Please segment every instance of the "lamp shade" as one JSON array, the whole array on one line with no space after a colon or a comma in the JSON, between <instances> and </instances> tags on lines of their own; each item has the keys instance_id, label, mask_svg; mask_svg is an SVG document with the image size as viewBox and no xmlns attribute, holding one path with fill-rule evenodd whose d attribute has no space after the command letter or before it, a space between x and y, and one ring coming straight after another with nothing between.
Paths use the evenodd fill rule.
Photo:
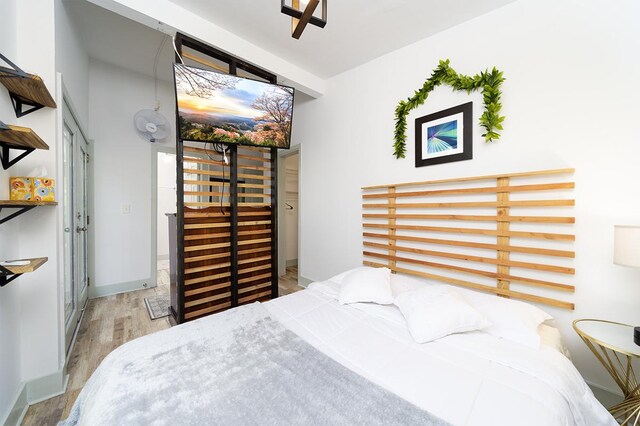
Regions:
<instances>
[{"instance_id":1,"label":"lamp shade","mask_svg":"<svg viewBox=\"0 0 640 426\"><path fill-rule=\"evenodd\" d=\"M614 263L623 266L640 267L640 226L628 226L616 225L614 228Z\"/></svg>"}]
</instances>

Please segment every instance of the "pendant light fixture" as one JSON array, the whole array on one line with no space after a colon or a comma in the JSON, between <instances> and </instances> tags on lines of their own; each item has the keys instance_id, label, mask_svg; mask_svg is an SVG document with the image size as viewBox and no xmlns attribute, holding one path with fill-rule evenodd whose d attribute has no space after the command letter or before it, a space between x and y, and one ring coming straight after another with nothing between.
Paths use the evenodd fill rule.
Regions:
<instances>
[{"instance_id":1,"label":"pendant light fixture","mask_svg":"<svg viewBox=\"0 0 640 426\"><path fill-rule=\"evenodd\" d=\"M288 4L288 0L281 0L281 12L292 17L292 38L299 39L307 25L310 24L323 28L325 27L327 18L327 0L290 0L290 5ZM313 15L321 2L322 18Z\"/></svg>"}]
</instances>

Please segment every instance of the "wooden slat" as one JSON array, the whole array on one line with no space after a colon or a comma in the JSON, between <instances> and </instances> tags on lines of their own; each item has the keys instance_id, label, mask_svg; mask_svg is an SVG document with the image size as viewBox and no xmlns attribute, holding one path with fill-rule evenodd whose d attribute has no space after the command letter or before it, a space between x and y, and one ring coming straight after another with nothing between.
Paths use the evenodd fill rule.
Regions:
<instances>
[{"instance_id":1,"label":"wooden slat","mask_svg":"<svg viewBox=\"0 0 640 426\"><path fill-rule=\"evenodd\" d=\"M457 234L464 234L504 236L523 238L552 240L575 241L575 236L570 234L547 233L535 232L513 231L503 232L495 230L471 228L441 227L413 225L395 225L396 230L408 230L432 232L452 233ZM381 228L386 229L390 226L387 224L364 223L362 227L369 228Z\"/></svg>"},{"instance_id":2,"label":"wooden slat","mask_svg":"<svg viewBox=\"0 0 640 426\"><path fill-rule=\"evenodd\" d=\"M237 255L241 256L249 254L253 254L271 250L271 248L267 246L268 247L261 247L249 249L239 250Z\"/></svg>"},{"instance_id":3,"label":"wooden slat","mask_svg":"<svg viewBox=\"0 0 640 426\"><path fill-rule=\"evenodd\" d=\"M272 159L268 158L260 157L246 155L238 154L238 158L241 159L245 159L247 160L260 162L265 163L270 163Z\"/></svg>"},{"instance_id":4,"label":"wooden slat","mask_svg":"<svg viewBox=\"0 0 640 426\"><path fill-rule=\"evenodd\" d=\"M231 293L230 292L226 292L226 293L217 294L212 296L207 297L198 299L191 301L186 301L184 305L186 309L187 308L190 308L212 302L217 300L224 299L230 297Z\"/></svg>"},{"instance_id":5,"label":"wooden slat","mask_svg":"<svg viewBox=\"0 0 640 426\"><path fill-rule=\"evenodd\" d=\"M203 191L184 191L184 195L187 196L203 196L210 197L217 196L215 197L226 196L230 195L227 193L218 192L204 191ZM215 204L219 205L219 202Z\"/></svg>"},{"instance_id":6,"label":"wooden slat","mask_svg":"<svg viewBox=\"0 0 640 426\"><path fill-rule=\"evenodd\" d=\"M222 166L226 167L227 166L223 161L219 161L213 160L194 157L183 157L184 162L187 163L194 163L212 165Z\"/></svg>"},{"instance_id":7,"label":"wooden slat","mask_svg":"<svg viewBox=\"0 0 640 426\"><path fill-rule=\"evenodd\" d=\"M238 245L246 245L257 244L262 243L271 242L271 238L266 238L262 239L257 239L243 240L238 242Z\"/></svg>"},{"instance_id":8,"label":"wooden slat","mask_svg":"<svg viewBox=\"0 0 640 426\"><path fill-rule=\"evenodd\" d=\"M269 203L261 203L243 202L239 202L238 205L240 207L269 207L272 205Z\"/></svg>"},{"instance_id":9,"label":"wooden slat","mask_svg":"<svg viewBox=\"0 0 640 426\"><path fill-rule=\"evenodd\" d=\"M183 182L185 186L187 185L208 186L220 186L221 182L212 181L196 180L187 180L186 178Z\"/></svg>"},{"instance_id":10,"label":"wooden slat","mask_svg":"<svg viewBox=\"0 0 640 426\"><path fill-rule=\"evenodd\" d=\"M492 180L504 177L512 178L519 177L527 177L553 175L574 173L576 169L570 168L565 168L563 169L544 170L538 171L513 173L509 173L489 175L468 177L453 178L437 180L414 182L397 183L385 185L378 185L362 187L363 190L368 190L381 189L391 187L424 186L425 185L442 184L462 182L466 182L488 180Z\"/></svg>"},{"instance_id":11,"label":"wooden slat","mask_svg":"<svg viewBox=\"0 0 640 426\"><path fill-rule=\"evenodd\" d=\"M231 223L227 222L222 222L218 223L208 223L190 224L186 224L184 227L185 230L206 229L215 228L222 228L229 227Z\"/></svg>"},{"instance_id":12,"label":"wooden slat","mask_svg":"<svg viewBox=\"0 0 640 426\"><path fill-rule=\"evenodd\" d=\"M389 217L388 222L388 226L389 224L387 239L388 237L390 245L389 254L389 267L391 268L396 266L394 258L397 252L393 249L397 241L393 238L396 236L396 227L395 229L396 221L395 217L396 211L395 207L396 201L395 197L391 197L387 200L388 202L387 206ZM395 193L397 188L392 187L387 190L391 193Z\"/></svg>"},{"instance_id":13,"label":"wooden slat","mask_svg":"<svg viewBox=\"0 0 640 426\"><path fill-rule=\"evenodd\" d=\"M190 258L188 253L185 253L185 257L184 262L187 263L199 262L201 261L221 259L226 258L230 258L230 253L228 252L222 252L224 253L210 254L198 256L191 256Z\"/></svg>"},{"instance_id":14,"label":"wooden slat","mask_svg":"<svg viewBox=\"0 0 640 426\"><path fill-rule=\"evenodd\" d=\"M225 268L230 266L232 264L229 262L223 262L225 263L220 263L212 265L208 265L191 268L185 269L185 274L189 274L196 273ZM238 263L240 265L254 263L263 261L267 260L271 260L271 255L267 256L264 256L239 260Z\"/></svg>"},{"instance_id":15,"label":"wooden slat","mask_svg":"<svg viewBox=\"0 0 640 426\"><path fill-rule=\"evenodd\" d=\"M238 270L238 274L240 275L252 272L255 272L271 268L271 264L269 263L270 264L266 264L248 268L243 268L239 267Z\"/></svg>"},{"instance_id":16,"label":"wooden slat","mask_svg":"<svg viewBox=\"0 0 640 426\"><path fill-rule=\"evenodd\" d=\"M510 252L515 251L514 247L510 246L510 237L499 235L497 238L497 259L508 262L510 258ZM510 231L510 222L506 221L497 221L497 230L500 235ZM510 192L498 192L496 200L499 204L509 203L510 198ZM510 269L508 265L496 264L497 273L502 276L510 275ZM497 215L503 218L510 217L510 207L504 207L502 206L497 208ZM509 187L510 177L501 177L497 179L497 188L503 188ZM498 278L497 283L497 287L501 289L509 289L510 285L510 281L503 278ZM538 249L538 252L532 253L554 256L553 252L560 252L556 250L544 250ZM567 257L575 257L574 252L564 252L571 254ZM528 252L522 251L522 247L519 247L520 252Z\"/></svg>"},{"instance_id":17,"label":"wooden slat","mask_svg":"<svg viewBox=\"0 0 640 426\"><path fill-rule=\"evenodd\" d=\"M240 231L238 232L238 236L247 236L258 235L269 234L271 233L271 229L255 229L257 230Z\"/></svg>"},{"instance_id":18,"label":"wooden slat","mask_svg":"<svg viewBox=\"0 0 640 426\"><path fill-rule=\"evenodd\" d=\"M238 164L238 169L252 170L259 171L269 171L272 169L269 167L260 166L250 165Z\"/></svg>"},{"instance_id":19,"label":"wooden slat","mask_svg":"<svg viewBox=\"0 0 640 426\"><path fill-rule=\"evenodd\" d=\"M211 202L183 202L184 206L189 207L229 207L229 203Z\"/></svg>"},{"instance_id":20,"label":"wooden slat","mask_svg":"<svg viewBox=\"0 0 640 426\"><path fill-rule=\"evenodd\" d=\"M395 272L407 274L435 280L459 286L510 297L536 303L542 303L556 307L574 310L574 303L555 300L550 298L532 295L514 291L485 285L434 274L426 273L403 268L395 267ZM387 265L371 262L364 261L364 265L375 267L384 267Z\"/></svg>"},{"instance_id":21,"label":"wooden slat","mask_svg":"<svg viewBox=\"0 0 640 426\"><path fill-rule=\"evenodd\" d=\"M230 287L230 282L224 282L224 283L208 286L195 289L192 289L185 291L185 297L188 297L212 291L220 290L221 289Z\"/></svg>"},{"instance_id":22,"label":"wooden slat","mask_svg":"<svg viewBox=\"0 0 640 426\"><path fill-rule=\"evenodd\" d=\"M230 247L230 243L229 242L226 242L222 243L211 244L192 246L186 247L184 248L185 252L190 252L204 250L209 249L213 249L225 247Z\"/></svg>"},{"instance_id":23,"label":"wooden slat","mask_svg":"<svg viewBox=\"0 0 640 426\"><path fill-rule=\"evenodd\" d=\"M185 281L185 285L191 285L200 283L228 277L230 276L230 272L226 272L217 274L194 278L186 280Z\"/></svg>"},{"instance_id":24,"label":"wooden slat","mask_svg":"<svg viewBox=\"0 0 640 426\"><path fill-rule=\"evenodd\" d=\"M250 226L267 225L271 225L271 221L267 221L250 221L240 222L239 221L238 226Z\"/></svg>"},{"instance_id":25,"label":"wooden slat","mask_svg":"<svg viewBox=\"0 0 640 426\"><path fill-rule=\"evenodd\" d=\"M271 278L271 273L268 273L264 274L253 276L248 277L237 280L239 284L243 284L260 280L262 279Z\"/></svg>"},{"instance_id":26,"label":"wooden slat","mask_svg":"<svg viewBox=\"0 0 640 426\"><path fill-rule=\"evenodd\" d=\"M228 217L230 213L224 213L218 212L214 213L208 212L203 212L191 211L189 212L185 212L184 215L185 219L200 218L209 218Z\"/></svg>"},{"instance_id":27,"label":"wooden slat","mask_svg":"<svg viewBox=\"0 0 640 426\"><path fill-rule=\"evenodd\" d=\"M254 211L250 212L243 211L239 212L238 211L238 216L264 216L271 216L271 211Z\"/></svg>"},{"instance_id":28,"label":"wooden slat","mask_svg":"<svg viewBox=\"0 0 640 426\"><path fill-rule=\"evenodd\" d=\"M262 292L255 295L252 295L242 298L239 299L239 304L243 304L250 301L257 300L261 298L267 297L271 295L271 290L267 290L269 291Z\"/></svg>"},{"instance_id":29,"label":"wooden slat","mask_svg":"<svg viewBox=\"0 0 640 426\"><path fill-rule=\"evenodd\" d=\"M441 195L455 195L476 194L506 192L529 192L566 189L573 189L576 183L570 182L563 182L561 183L539 184L513 186L495 187L463 188L435 190L404 192L389 192L373 194L367 194L363 195L363 199L388 198L393 197L397 198L414 197L423 197Z\"/></svg>"},{"instance_id":30,"label":"wooden slat","mask_svg":"<svg viewBox=\"0 0 640 426\"><path fill-rule=\"evenodd\" d=\"M408 208L487 208L510 207L550 207L575 206L575 200L568 199L566 200L527 200L519 201L495 202L491 201L487 202L447 202L425 203L395 203L395 209ZM379 203L363 203L362 208L387 208L389 204Z\"/></svg>"},{"instance_id":31,"label":"wooden slat","mask_svg":"<svg viewBox=\"0 0 640 426\"><path fill-rule=\"evenodd\" d=\"M576 288L570 285L512 275L508 275L458 266L427 261L397 256L394 256L394 261L407 263L465 273L496 279L503 279L515 282L567 292L573 292ZM362 255L384 259L388 259L389 255L368 251L364 251Z\"/></svg>"},{"instance_id":32,"label":"wooden slat","mask_svg":"<svg viewBox=\"0 0 640 426\"><path fill-rule=\"evenodd\" d=\"M229 69L208 60L195 55L183 50L181 54L183 58L186 58L198 63L217 70L227 74L229 73Z\"/></svg>"},{"instance_id":33,"label":"wooden slat","mask_svg":"<svg viewBox=\"0 0 640 426\"><path fill-rule=\"evenodd\" d=\"M238 183L238 187L241 188L263 189L266 189L271 188L271 185L256 184Z\"/></svg>"},{"instance_id":34,"label":"wooden slat","mask_svg":"<svg viewBox=\"0 0 640 426\"><path fill-rule=\"evenodd\" d=\"M482 243L463 241L438 239L408 236L391 236L386 234L364 233L363 237L382 239L390 239L390 244L396 240L401 241L406 241L417 242L440 245L475 248L496 251L515 252L532 254L559 257L574 258L576 254L572 251L547 249L541 248L517 246L510 246L507 239L507 245Z\"/></svg>"},{"instance_id":35,"label":"wooden slat","mask_svg":"<svg viewBox=\"0 0 640 426\"><path fill-rule=\"evenodd\" d=\"M240 198L271 198L272 196L272 194L255 193L239 193L236 195Z\"/></svg>"},{"instance_id":36,"label":"wooden slat","mask_svg":"<svg viewBox=\"0 0 640 426\"><path fill-rule=\"evenodd\" d=\"M267 282L265 283L264 283L248 287L240 288L238 292L240 294L246 293L248 292L257 290L271 286L271 282Z\"/></svg>"},{"instance_id":37,"label":"wooden slat","mask_svg":"<svg viewBox=\"0 0 640 426\"><path fill-rule=\"evenodd\" d=\"M229 301L224 303L219 304L209 307L200 310L188 312L185 313L185 320L189 320L194 319L198 317L214 313L228 308L232 305Z\"/></svg>"},{"instance_id":38,"label":"wooden slat","mask_svg":"<svg viewBox=\"0 0 640 426\"><path fill-rule=\"evenodd\" d=\"M186 274L190 274L202 272L219 269L226 268L230 266L232 264L229 262L225 262L223 263L219 263L212 265L201 266L190 268L185 269L184 273Z\"/></svg>"},{"instance_id":39,"label":"wooden slat","mask_svg":"<svg viewBox=\"0 0 640 426\"><path fill-rule=\"evenodd\" d=\"M228 177L229 173L227 173L220 171L216 171L197 169L184 169L183 172L185 174L190 174L210 176L223 177ZM239 178L261 180L271 180L271 176L248 174L243 174L239 173L238 176ZM212 184L212 182L207 182L208 186ZM190 182L191 181L185 180L184 183Z\"/></svg>"},{"instance_id":40,"label":"wooden slat","mask_svg":"<svg viewBox=\"0 0 640 426\"><path fill-rule=\"evenodd\" d=\"M453 220L466 221L517 222L542 223L575 223L575 217L539 216L511 216L507 217L495 216L473 215L438 214L398 214L394 215L384 214L362 214L363 218L368 219L388 219L392 217L396 219L412 219L435 220Z\"/></svg>"},{"instance_id":41,"label":"wooden slat","mask_svg":"<svg viewBox=\"0 0 640 426\"><path fill-rule=\"evenodd\" d=\"M567 267L510 260L509 261L472 255L444 252L406 247L394 245L396 251L406 252L438 257L442 257L460 260L497 265L499 264L508 266L543 271L560 273L574 275L575 269ZM389 245L385 244L373 243L368 241L363 241L364 246L377 248L389 251Z\"/></svg>"}]
</instances>

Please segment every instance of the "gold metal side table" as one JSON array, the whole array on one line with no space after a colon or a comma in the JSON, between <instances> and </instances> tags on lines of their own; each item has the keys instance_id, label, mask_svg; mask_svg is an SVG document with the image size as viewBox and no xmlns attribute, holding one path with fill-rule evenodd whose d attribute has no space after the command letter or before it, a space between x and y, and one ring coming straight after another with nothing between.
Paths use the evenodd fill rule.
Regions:
<instances>
[{"instance_id":1,"label":"gold metal side table","mask_svg":"<svg viewBox=\"0 0 640 426\"><path fill-rule=\"evenodd\" d=\"M623 425L628 426L640 425L640 384L633 365L634 360L640 359L640 347L633 342L633 326L615 322L591 319L580 319L573 322L573 328L609 373L623 392L624 401L609 408L609 412Z\"/></svg>"}]
</instances>

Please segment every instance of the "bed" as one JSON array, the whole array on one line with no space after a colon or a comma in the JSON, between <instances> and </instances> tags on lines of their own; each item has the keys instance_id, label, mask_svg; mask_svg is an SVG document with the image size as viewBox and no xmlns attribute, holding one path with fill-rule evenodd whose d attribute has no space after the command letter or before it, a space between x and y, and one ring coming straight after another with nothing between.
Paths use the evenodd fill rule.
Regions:
<instances>
[{"instance_id":1,"label":"bed","mask_svg":"<svg viewBox=\"0 0 640 426\"><path fill-rule=\"evenodd\" d=\"M261 304L246 305L129 342L108 355L84 387L64 425L193 424L388 424L479 425L615 425L615 421L598 402L576 369L557 344L546 342L537 350L478 331L451 335L427 344L415 343L395 308L370 304L340 305L336 299L341 285L340 277L312 284L308 289ZM298 338L304 345L282 345L279 329ZM276 327L277 331L251 330L256 323L267 321ZM360 379L352 386L342 383L349 373ZM322 381L325 374L336 374L338 383ZM277 343L272 347L261 346L265 340ZM371 388L385 391L368 394L364 391ZM241 348L234 344L241 340L246 341ZM337 364L327 368L326 361Z\"/></svg>"},{"instance_id":2,"label":"bed","mask_svg":"<svg viewBox=\"0 0 640 426\"><path fill-rule=\"evenodd\" d=\"M206 317L127 343L108 355L82 390L65 425L262 424L393 425L397 424L493 426L508 425L582 426L617 424L595 397L569 359L548 314L526 302L551 305L555 308L574 309L567 297L575 288L554 278L571 276L573 252L567 249L575 237L566 230L575 220L563 215L542 216L537 210L570 208L575 202L565 197L527 199L517 194L572 190L573 182L530 183L530 179L555 179L557 174L572 174L570 169L375 186L363 189L364 266L312 284L305 290L264 303L255 303ZM483 321L468 329L455 329L420 341L409 305L430 293L454 299ZM388 286L387 300L344 300L355 281L364 292ZM439 312L423 323L434 327L451 316L446 304L433 304L417 313ZM475 225L454 228L451 221L471 222ZM442 209L437 214L425 213L425 209ZM447 240L433 234L456 235ZM524 185L513 185L516 179L525 179Z\"/></svg>"}]
</instances>

